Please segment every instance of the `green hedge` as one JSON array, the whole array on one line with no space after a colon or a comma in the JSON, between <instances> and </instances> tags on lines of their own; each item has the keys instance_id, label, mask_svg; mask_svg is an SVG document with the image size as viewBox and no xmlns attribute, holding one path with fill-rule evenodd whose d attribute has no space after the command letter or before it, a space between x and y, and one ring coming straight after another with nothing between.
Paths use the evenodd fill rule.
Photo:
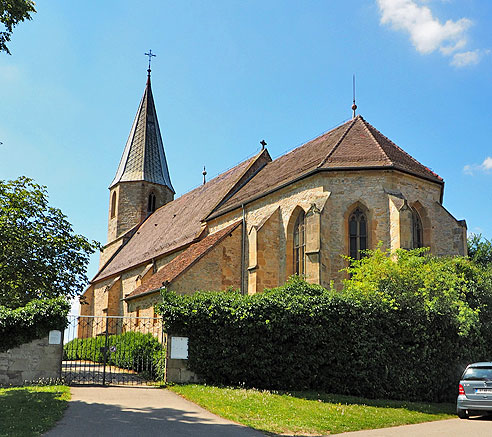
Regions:
<instances>
[{"instance_id":1,"label":"green hedge","mask_svg":"<svg viewBox=\"0 0 492 437\"><path fill-rule=\"evenodd\" d=\"M491 359L490 333L483 335L486 330L469 328L465 336L455 316L437 307L395 305L391 302L375 299L357 299L349 295L306 283L294 278L282 287L251 296L245 296L229 292L202 292L189 296L181 296L164 290L160 310L168 332L190 337L188 367L208 383L228 385L244 385L257 388L289 390L300 389L313 389L372 398L388 398L410 400L447 401L455 398L459 375L468 361Z\"/></svg>"},{"instance_id":2,"label":"green hedge","mask_svg":"<svg viewBox=\"0 0 492 437\"><path fill-rule=\"evenodd\" d=\"M70 309L70 305L65 298L59 298L40 300L33 300L23 307L11 309L4 306L0 306L0 348L0 353L9 349L48 335L50 330L59 330L63 331L67 325L67 315Z\"/></svg>"},{"instance_id":3,"label":"green hedge","mask_svg":"<svg viewBox=\"0 0 492 437\"><path fill-rule=\"evenodd\" d=\"M107 364L113 365L122 368L133 370L137 372L149 372L151 377L155 379L162 379L164 372L164 366L165 352L161 343L150 333L145 334L138 332L128 332L118 335L110 335L108 338L108 345L109 351L107 359ZM105 360L101 349L106 345L104 336L79 339L75 339L64 345L64 360L87 360L101 363Z\"/></svg>"}]
</instances>

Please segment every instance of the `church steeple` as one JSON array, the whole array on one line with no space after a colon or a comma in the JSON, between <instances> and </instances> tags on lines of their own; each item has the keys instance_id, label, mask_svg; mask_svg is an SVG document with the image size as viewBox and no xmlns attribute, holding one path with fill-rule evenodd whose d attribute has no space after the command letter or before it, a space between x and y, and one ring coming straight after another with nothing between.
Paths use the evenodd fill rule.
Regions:
<instances>
[{"instance_id":1,"label":"church steeple","mask_svg":"<svg viewBox=\"0 0 492 437\"><path fill-rule=\"evenodd\" d=\"M135 181L145 181L159 184L167 186L174 193L170 178L161 135L160 132L151 86L150 73L150 68L149 71L146 87L130 132L116 175L109 188L111 188L120 182Z\"/></svg>"},{"instance_id":2,"label":"church steeple","mask_svg":"<svg viewBox=\"0 0 492 437\"><path fill-rule=\"evenodd\" d=\"M109 187L110 191L110 206L108 226L108 242L113 241L142 221L149 214L166 203L173 200L175 192L171 182L155 107L151 86L149 65L146 87L138 109L115 176Z\"/></svg>"}]
</instances>

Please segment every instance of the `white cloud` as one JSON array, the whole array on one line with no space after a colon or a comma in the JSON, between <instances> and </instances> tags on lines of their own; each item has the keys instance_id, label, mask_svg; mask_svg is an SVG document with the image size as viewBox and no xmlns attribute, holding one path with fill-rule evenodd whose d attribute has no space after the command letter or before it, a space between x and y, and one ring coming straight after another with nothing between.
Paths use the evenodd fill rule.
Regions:
<instances>
[{"instance_id":1,"label":"white cloud","mask_svg":"<svg viewBox=\"0 0 492 437\"><path fill-rule=\"evenodd\" d=\"M480 57L480 50L473 50L475 51L470 51L458 53L454 54L452 59L451 64L457 67L463 67L469 65L475 65L479 63Z\"/></svg>"},{"instance_id":2,"label":"white cloud","mask_svg":"<svg viewBox=\"0 0 492 437\"><path fill-rule=\"evenodd\" d=\"M467 32L473 22L467 18L461 18L455 21L449 20L443 23L434 16L429 6L420 4L413 0L377 0L381 15L381 23L391 25L393 29L407 31L411 40L417 51L422 54L429 54L438 50L445 56L453 56L451 64L458 67L475 64L479 62L481 55L480 50L460 52L468 43Z\"/></svg>"},{"instance_id":3,"label":"white cloud","mask_svg":"<svg viewBox=\"0 0 492 437\"><path fill-rule=\"evenodd\" d=\"M470 165L468 164L463 167L463 171L465 174L472 175L476 172L484 172L488 173L488 172L492 171L492 157L488 156L490 157L486 157L482 164L472 164Z\"/></svg>"},{"instance_id":4,"label":"white cloud","mask_svg":"<svg viewBox=\"0 0 492 437\"><path fill-rule=\"evenodd\" d=\"M492 157L487 157L483 162L481 165L482 169L486 171L492 170Z\"/></svg>"}]
</instances>

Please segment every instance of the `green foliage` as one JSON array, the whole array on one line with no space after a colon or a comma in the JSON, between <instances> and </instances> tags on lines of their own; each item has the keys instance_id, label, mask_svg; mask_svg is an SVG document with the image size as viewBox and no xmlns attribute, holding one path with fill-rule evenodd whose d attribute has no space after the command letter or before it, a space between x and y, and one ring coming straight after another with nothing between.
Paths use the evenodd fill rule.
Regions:
<instances>
[{"instance_id":1,"label":"green foliage","mask_svg":"<svg viewBox=\"0 0 492 437\"><path fill-rule=\"evenodd\" d=\"M347 281L342 292L311 285L295 277L282 287L251 296L220 292L202 292L191 295L179 295L163 290L163 301L159 309L168 332L189 336L189 352L188 367L209 384L242 385L264 389L298 390L313 389L364 397L435 401L452 400L456 393L456 382L467 362L491 359L490 306L492 292L489 279L482 277L483 270L464 258L438 260L427 255L422 250L392 255L378 250L351 267L352 279Z\"/></svg>"},{"instance_id":2,"label":"green foliage","mask_svg":"<svg viewBox=\"0 0 492 437\"><path fill-rule=\"evenodd\" d=\"M492 268L492 242L484 237L480 234L472 234L468 239L468 255L471 260L476 263L484 267L488 267Z\"/></svg>"},{"instance_id":3,"label":"green foliage","mask_svg":"<svg viewBox=\"0 0 492 437\"><path fill-rule=\"evenodd\" d=\"M126 369L133 370L137 372L150 371L155 379L162 379L164 372L164 363L165 353L162 344L150 333L145 334L138 332L128 332L121 334L108 336L107 347L108 345L107 364ZM105 336L100 336L88 338L74 339L64 345L64 359L69 360L86 360L100 363L104 362L104 357L103 350L106 344Z\"/></svg>"},{"instance_id":4,"label":"green foliage","mask_svg":"<svg viewBox=\"0 0 492 437\"><path fill-rule=\"evenodd\" d=\"M87 282L86 274L89 257L99 245L95 242L89 242L85 237L73 233L72 227L60 210L49 206L45 187L36 184L30 179L21 177L13 181L0 181L0 304L12 308L23 306L32 299L52 298L59 296L73 297L80 294Z\"/></svg>"},{"instance_id":5,"label":"green foliage","mask_svg":"<svg viewBox=\"0 0 492 437\"><path fill-rule=\"evenodd\" d=\"M366 398L329 394L319 391L283 392L189 384L191 385L174 385L169 389L213 413L230 420L262 431L269 435L296 436L301 435L324 436L365 429L372 429L451 418L455 417L456 404L430 404L385 400L371 400Z\"/></svg>"},{"instance_id":6,"label":"green foliage","mask_svg":"<svg viewBox=\"0 0 492 437\"><path fill-rule=\"evenodd\" d=\"M70 398L70 387L59 385L52 386L29 386L10 388L0 388L0 437L34 437L43 435L54 426L63 416L65 410L68 406Z\"/></svg>"},{"instance_id":7,"label":"green foliage","mask_svg":"<svg viewBox=\"0 0 492 437\"><path fill-rule=\"evenodd\" d=\"M344 281L343 293L352 298L363 301L370 300L381 302L395 309L409 309L420 312L447 315L454 321L461 335L465 335L479 323L479 314L482 307L492 304L490 293L482 293L491 284L484 280L485 272L468 259L460 257L443 258L430 255L427 248L410 250L383 251L379 248L373 251L368 251L368 255L360 260L352 260L350 267L346 269L350 275L350 279Z\"/></svg>"},{"instance_id":8,"label":"green foliage","mask_svg":"<svg viewBox=\"0 0 492 437\"><path fill-rule=\"evenodd\" d=\"M0 32L0 50L10 54L10 52L6 44L10 41L13 29L19 22L32 19L31 14L36 12L34 0L0 0L0 21L4 26L5 30Z\"/></svg>"},{"instance_id":9,"label":"green foliage","mask_svg":"<svg viewBox=\"0 0 492 437\"><path fill-rule=\"evenodd\" d=\"M54 299L44 300L34 300L28 303L26 306L15 309L11 309L4 306L0 306L0 337L2 340L0 343L0 352L4 351L39 338L46 336L50 330L63 330L67 325L67 315L71 305L63 298L59 297Z\"/></svg>"}]
</instances>

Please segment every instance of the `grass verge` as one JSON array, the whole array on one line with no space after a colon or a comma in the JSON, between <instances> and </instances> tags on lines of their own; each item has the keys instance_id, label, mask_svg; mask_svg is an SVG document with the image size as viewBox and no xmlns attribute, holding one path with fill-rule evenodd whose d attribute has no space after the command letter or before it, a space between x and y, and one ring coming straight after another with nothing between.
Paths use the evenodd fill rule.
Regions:
<instances>
[{"instance_id":1,"label":"grass verge","mask_svg":"<svg viewBox=\"0 0 492 437\"><path fill-rule=\"evenodd\" d=\"M283 393L248 389L224 388L202 385L176 385L167 387L176 393L218 415L253 428L275 434L308 435L322 435L367 429L373 429L445 419L454 417L454 404L430 404L385 400L372 400L355 397L312 392L297 392Z\"/></svg>"},{"instance_id":2,"label":"grass verge","mask_svg":"<svg viewBox=\"0 0 492 437\"><path fill-rule=\"evenodd\" d=\"M23 437L38 436L45 432L54 426L57 421L61 418L70 398L69 386L27 386L26 387L6 388L0 388L0 437Z\"/></svg>"}]
</instances>

